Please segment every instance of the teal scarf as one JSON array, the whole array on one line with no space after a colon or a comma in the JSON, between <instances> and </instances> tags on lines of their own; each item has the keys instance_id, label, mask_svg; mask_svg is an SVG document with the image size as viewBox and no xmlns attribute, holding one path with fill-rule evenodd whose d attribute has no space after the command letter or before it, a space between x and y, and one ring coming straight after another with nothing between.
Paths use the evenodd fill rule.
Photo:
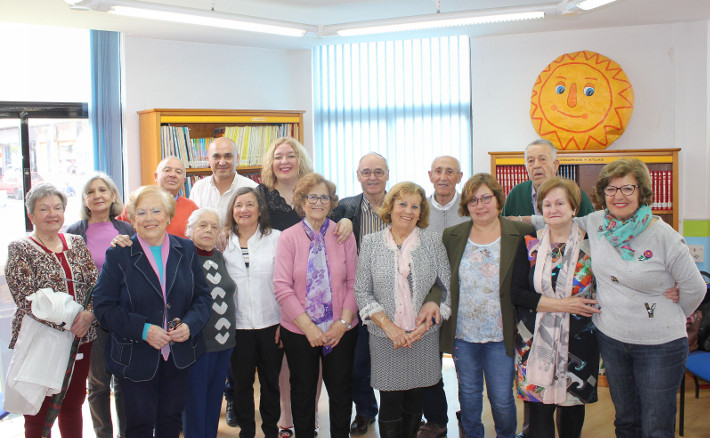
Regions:
<instances>
[{"instance_id":1,"label":"teal scarf","mask_svg":"<svg viewBox=\"0 0 710 438\"><path fill-rule=\"evenodd\" d=\"M632 217L625 221L619 220L606 209L604 222L599 231L600 236L604 236L611 245L621 249L622 257L625 260L634 260L634 250L629 246L629 242L636 236L646 229L650 223L652 218L652 212L649 206L643 204L635 213Z\"/></svg>"}]
</instances>

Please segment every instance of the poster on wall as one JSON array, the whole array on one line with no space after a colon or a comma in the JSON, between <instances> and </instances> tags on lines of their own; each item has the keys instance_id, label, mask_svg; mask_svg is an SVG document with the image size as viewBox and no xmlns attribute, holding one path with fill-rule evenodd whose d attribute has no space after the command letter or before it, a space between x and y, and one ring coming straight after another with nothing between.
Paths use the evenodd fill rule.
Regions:
<instances>
[{"instance_id":1,"label":"poster on wall","mask_svg":"<svg viewBox=\"0 0 710 438\"><path fill-rule=\"evenodd\" d=\"M605 149L624 133L633 111L634 97L632 86L626 74L620 65L604 55L590 51L579 51L561 55L549 64L538 76L533 87L531 99L530 116L534 128L541 138L549 139L559 150L584 150Z\"/></svg>"}]
</instances>

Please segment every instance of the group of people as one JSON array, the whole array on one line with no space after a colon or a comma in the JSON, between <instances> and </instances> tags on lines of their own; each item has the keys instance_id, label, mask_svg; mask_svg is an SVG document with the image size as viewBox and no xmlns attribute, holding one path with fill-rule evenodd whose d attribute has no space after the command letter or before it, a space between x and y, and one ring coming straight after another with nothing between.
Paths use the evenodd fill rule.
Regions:
<instances>
[{"instance_id":1,"label":"group of people","mask_svg":"<svg viewBox=\"0 0 710 438\"><path fill-rule=\"evenodd\" d=\"M435 191L429 196L414 182L399 182L386 191L389 173L386 158L371 152L360 159L356 174L363 194L339 200L335 185L314 171L305 149L293 138L280 138L267 149L259 185L235 172L236 145L221 137L208 146L212 175L195 184L189 199L179 196L186 170L175 156L164 159L155 171L156 186L143 186L131 194L124 210L116 186L105 173L92 176L82 189L82 220L62 231L66 201L64 193L46 182L32 187L25 201L35 232L10 244L6 280L18 307L13 324L12 349L25 316L80 338L79 359L58 417L61 436L80 437L87 375L92 418L97 437L113 437L108 394L114 386L119 436L130 437L199 437L216 436L226 380L232 388L227 413L240 427L240 437L255 437L254 378L259 375L261 428L265 437L312 437L319 432L317 405L323 382L329 394L329 437L363 435L377 419L380 437L439 437L447 435L447 404L441 374L443 353L452 354L458 378L460 436L483 438L482 401L484 378L497 436L513 438L517 428L515 395L524 401L525 419L520 436L580 438L586 403L595 402L601 353L616 413L617 436L673 437L676 397L687 354L685 319L701 301L707 289L680 235L651 212L652 187L647 167L638 160L618 160L603 167L593 192L598 211L574 182L555 176L559 164L553 144L538 139L524 150L530 181L515 187L507 197L495 178L483 172L472 176L457 193L463 175L456 158L436 157L428 174ZM68 328L34 317L27 296L46 286L89 303ZM26 437L39 437L51 402L48 396L35 412L25 414Z\"/></svg>"}]
</instances>

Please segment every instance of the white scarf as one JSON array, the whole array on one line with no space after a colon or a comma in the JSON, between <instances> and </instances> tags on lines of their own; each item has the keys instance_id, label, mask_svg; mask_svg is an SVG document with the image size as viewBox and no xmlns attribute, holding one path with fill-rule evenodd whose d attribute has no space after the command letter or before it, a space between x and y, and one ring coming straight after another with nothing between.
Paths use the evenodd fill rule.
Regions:
<instances>
[{"instance_id":1,"label":"white scarf","mask_svg":"<svg viewBox=\"0 0 710 438\"><path fill-rule=\"evenodd\" d=\"M527 379L528 383L543 387L543 404L559 404L565 402L567 395L567 372L569 337L569 314L565 312L537 312L533 339L527 366ZM534 274L534 285L537 292L546 297L561 299L571 296L572 288L583 232L573 221L558 275L555 289L552 288L551 275L553 267L549 227L545 227L538 232L539 242L529 252L537 251L537 256Z\"/></svg>"}]
</instances>

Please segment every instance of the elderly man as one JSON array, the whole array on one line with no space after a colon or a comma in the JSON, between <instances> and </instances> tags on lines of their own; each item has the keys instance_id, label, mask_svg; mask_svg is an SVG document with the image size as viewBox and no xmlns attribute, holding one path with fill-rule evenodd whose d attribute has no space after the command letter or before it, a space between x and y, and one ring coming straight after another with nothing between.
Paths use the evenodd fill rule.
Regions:
<instances>
[{"instance_id":1,"label":"elderly man","mask_svg":"<svg viewBox=\"0 0 710 438\"><path fill-rule=\"evenodd\" d=\"M525 159L526 167L530 180L516 185L509 193L502 211L503 216L522 216L541 215L537 208L537 189L548 179L556 175L559 165L557 158L557 150L550 141L543 139L537 139L528 145L525 150ZM582 191L582 198L577 216L585 216L595 210L586 192Z\"/></svg>"},{"instance_id":2,"label":"elderly man","mask_svg":"<svg viewBox=\"0 0 710 438\"><path fill-rule=\"evenodd\" d=\"M237 173L235 163L239 161L239 154L235 143L230 138L220 137L211 142L208 148L208 161L213 174L198 181L192 187L189 198L196 203L198 207L210 207L218 209L221 219L225 220L231 196L241 187L256 187L257 183Z\"/></svg>"},{"instance_id":3,"label":"elderly man","mask_svg":"<svg viewBox=\"0 0 710 438\"><path fill-rule=\"evenodd\" d=\"M382 230L387 226L376 213L376 209L380 208L384 200L386 184L389 178L389 172L387 163L384 157L376 153L368 153L360 159L356 174L363 190L361 194L339 200L338 206L333 210L332 217L336 222L345 217L352 221L357 244L359 248L362 236ZM378 413L378 407L374 392L370 384L370 369L369 336L367 328L361 324L359 328L353 367L353 399L356 409L356 415L350 429L351 435L362 435L368 432L369 424L373 424Z\"/></svg>"},{"instance_id":4,"label":"elderly man","mask_svg":"<svg viewBox=\"0 0 710 438\"><path fill-rule=\"evenodd\" d=\"M155 181L158 186L175 197L176 203L175 214L166 229L167 233L186 238L185 233L187 221L192 212L198 209L198 206L191 200L179 195L180 190L183 188L186 177L186 173L185 168L181 160L174 156L170 156L163 159L158 165L154 174ZM128 221L127 213L124 206L124 210L121 215L117 217L119 220Z\"/></svg>"},{"instance_id":5,"label":"elderly man","mask_svg":"<svg viewBox=\"0 0 710 438\"><path fill-rule=\"evenodd\" d=\"M458 212L459 208L460 195L456 189L457 184L461 181L463 174L460 169L459 161L455 158L450 156L441 156L435 158L428 173L430 180L434 187L434 192L428 199L430 206L429 225L428 229L441 233L446 228L470 220L467 216L460 216ZM423 413L427 422L420 427L417 438L435 438L446 436L447 432L448 417L447 412L448 408L442 379L436 385L424 389Z\"/></svg>"}]
</instances>

